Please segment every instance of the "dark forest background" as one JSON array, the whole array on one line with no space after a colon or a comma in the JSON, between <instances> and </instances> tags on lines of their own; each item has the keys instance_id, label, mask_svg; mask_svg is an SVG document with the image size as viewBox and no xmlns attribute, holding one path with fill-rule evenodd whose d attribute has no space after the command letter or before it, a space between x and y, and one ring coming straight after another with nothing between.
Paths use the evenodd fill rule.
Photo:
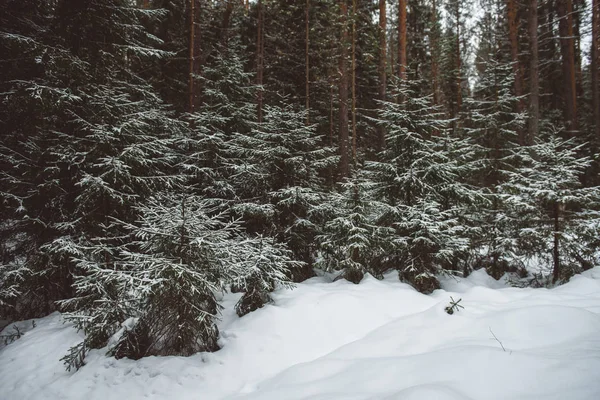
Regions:
<instances>
[{"instance_id":1,"label":"dark forest background","mask_svg":"<svg viewBox=\"0 0 600 400\"><path fill-rule=\"evenodd\" d=\"M600 142L599 52L600 8L597 0L353 0L259 1L156 0L1 0L0 5L0 311L6 320L39 317L58 309L87 335L64 359L68 367L80 368L89 348L102 348L113 338L108 352L120 358L217 351L219 296L225 289L244 293L235 310L241 316L269 302L271 290L313 277L316 267L358 284L366 273L381 278L386 271L397 270L399 278L426 294L438 288L440 273L467 275L475 268L484 268L497 279L508 273L515 285L545 286L559 283L597 263L600 234L599 148Z\"/></svg>"}]
</instances>

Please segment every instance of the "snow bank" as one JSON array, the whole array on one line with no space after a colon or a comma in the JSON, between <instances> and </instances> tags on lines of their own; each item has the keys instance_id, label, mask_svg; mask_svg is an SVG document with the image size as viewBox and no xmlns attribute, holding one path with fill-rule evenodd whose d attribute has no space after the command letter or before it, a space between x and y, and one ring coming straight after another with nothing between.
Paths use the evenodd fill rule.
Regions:
<instances>
[{"instance_id":1,"label":"snow bank","mask_svg":"<svg viewBox=\"0 0 600 400\"><path fill-rule=\"evenodd\" d=\"M62 324L59 313L39 320L36 327L0 351L0 399L159 399L257 399L266 400L441 399L445 400L488 399L543 399L600 400L600 268L596 268L553 290L509 288L480 271L465 279L446 279L442 283L444 289L425 297L390 274L382 282L368 276L359 286L342 281L331 283L325 278L315 278L299 285L294 291L284 290L274 293L275 303L239 319L231 310L240 295L226 295L223 302L227 310L220 324L222 351L185 358L152 357L136 361L106 358L103 351L95 351L89 356L87 365L76 373L67 373L59 360L81 338L71 327ZM462 300L463 309L451 316L443 311L451 297Z\"/></svg>"}]
</instances>

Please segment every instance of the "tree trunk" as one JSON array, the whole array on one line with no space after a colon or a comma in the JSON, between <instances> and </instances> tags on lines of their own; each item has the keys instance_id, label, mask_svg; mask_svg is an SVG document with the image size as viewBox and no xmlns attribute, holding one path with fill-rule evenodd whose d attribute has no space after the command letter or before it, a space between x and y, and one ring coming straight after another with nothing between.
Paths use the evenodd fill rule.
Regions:
<instances>
[{"instance_id":1,"label":"tree trunk","mask_svg":"<svg viewBox=\"0 0 600 400\"><path fill-rule=\"evenodd\" d=\"M345 0L339 0L340 10L341 35L340 46L339 71L340 76L339 81L339 146L340 158L339 171L342 178L349 176L349 156L348 152L349 148L348 117L348 82L347 59L347 51L348 33L347 26L348 8Z\"/></svg>"},{"instance_id":2,"label":"tree trunk","mask_svg":"<svg viewBox=\"0 0 600 400\"><path fill-rule=\"evenodd\" d=\"M407 15L406 0L399 0L398 5L398 76L402 82L406 79L407 53L406 54L407 46Z\"/></svg>"},{"instance_id":3,"label":"tree trunk","mask_svg":"<svg viewBox=\"0 0 600 400\"><path fill-rule=\"evenodd\" d=\"M380 52L379 75L379 97L381 101L386 101L387 70L386 72L387 64L387 43L386 39L387 25L386 4L386 0L379 0L379 42ZM378 126L378 141L377 147L380 152L385 146L385 130L383 126Z\"/></svg>"},{"instance_id":4,"label":"tree trunk","mask_svg":"<svg viewBox=\"0 0 600 400\"><path fill-rule=\"evenodd\" d=\"M306 0L305 19L305 69L305 92L306 100L305 104L306 112L306 125L310 125L310 86L309 51L309 16L310 0Z\"/></svg>"},{"instance_id":5,"label":"tree trunk","mask_svg":"<svg viewBox=\"0 0 600 400\"><path fill-rule=\"evenodd\" d=\"M263 33L264 25L264 16L262 0L258 0L257 7L258 16L257 27L257 84L258 88L257 97L257 117L258 123L262 123L263 115L263 91L262 87L263 83L264 55L264 37Z\"/></svg>"},{"instance_id":6,"label":"tree trunk","mask_svg":"<svg viewBox=\"0 0 600 400\"><path fill-rule=\"evenodd\" d=\"M457 0L456 3L456 53L457 82L456 83L457 87L457 91L456 108L454 117L457 118L460 112L462 105L462 75L461 71L462 67L461 62L460 32L460 1ZM458 126L458 122L456 122L454 126Z\"/></svg>"},{"instance_id":7,"label":"tree trunk","mask_svg":"<svg viewBox=\"0 0 600 400\"><path fill-rule=\"evenodd\" d=\"M596 139L600 139L600 91L599 85L600 85L599 79L600 69L600 0L593 0L592 7L592 34L591 69L592 93L593 119L595 126Z\"/></svg>"},{"instance_id":8,"label":"tree trunk","mask_svg":"<svg viewBox=\"0 0 600 400\"><path fill-rule=\"evenodd\" d=\"M351 56L352 82L352 108L351 112L352 118L352 158L354 166L356 167L357 161L357 141L356 118L356 102L357 98L356 93L356 36L357 0L353 0L352 21L352 52Z\"/></svg>"},{"instance_id":9,"label":"tree trunk","mask_svg":"<svg viewBox=\"0 0 600 400\"><path fill-rule=\"evenodd\" d=\"M195 85L195 75L198 71L198 64L197 60L199 47L200 44L196 37L196 19L197 13L196 0L190 0L189 21L189 64L188 97L188 112L193 113L195 109L196 90Z\"/></svg>"},{"instance_id":10,"label":"tree trunk","mask_svg":"<svg viewBox=\"0 0 600 400\"><path fill-rule=\"evenodd\" d=\"M538 0L530 0L529 21L530 61L530 85L529 108L529 125L528 134L525 145L532 145L538 133L539 127L539 65L538 42Z\"/></svg>"},{"instance_id":11,"label":"tree trunk","mask_svg":"<svg viewBox=\"0 0 600 400\"><path fill-rule=\"evenodd\" d=\"M519 55L518 40L518 22L517 15L518 11L517 0L507 0L507 14L509 33L509 37L511 52L511 58L514 77L514 93L516 97L521 98L523 94L522 85L522 78L521 69L518 56ZM523 112L523 104L522 99L517 100L517 112ZM524 139L521 134L520 143L524 145Z\"/></svg>"},{"instance_id":12,"label":"tree trunk","mask_svg":"<svg viewBox=\"0 0 600 400\"><path fill-rule=\"evenodd\" d=\"M229 27L231 22L231 16L233 11L234 5L233 0L228 0L227 3L223 18L221 36L221 45L226 49L228 41Z\"/></svg>"},{"instance_id":13,"label":"tree trunk","mask_svg":"<svg viewBox=\"0 0 600 400\"><path fill-rule=\"evenodd\" d=\"M395 76L396 73L395 68L396 64L394 60L394 55L393 40L390 40L389 46L390 62L390 76Z\"/></svg>"},{"instance_id":14,"label":"tree trunk","mask_svg":"<svg viewBox=\"0 0 600 400\"><path fill-rule=\"evenodd\" d=\"M576 91L576 97L581 99L584 95L582 78L583 78L582 68L581 45L581 39L580 30L583 18L582 15L586 7L586 0L573 0L573 11L572 15L573 21L574 50L575 58L575 69Z\"/></svg>"},{"instance_id":15,"label":"tree trunk","mask_svg":"<svg viewBox=\"0 0 600 400\"><path fill-rule=\"evenodd\" d=\"M554 208L554 214L553 212L554 220L554 228L553 259L554 263L553 270L553 283L557 282L560 276L559 248L559 231L560 227L559 223L560 209L559 203L555 201Z\"/></svg>"},{"instance_id":16,"label":"tree trunk","mask_svg":"<svg viewBox=\"0 0 600 400\"><path fill-rule=\"evenodd\" d=\"M577 129L577 103L576 94L575 63L573 21L572 14L573 9L572 4L572 0L558 0L559 27L564 83L564 109L565 125L568 132L572 135Z\"/></svg>"},{"instance_id":17,"label":"tree trunk","mask_svg":"<svg viewBox=\"0 0 600 400\"><path fill-rule=\"evenodd\" d=\"M438 75L439 77L438 68L438 54L437 19L437 5L436 0L432 0L432 7L431 24L430 31L431 57L431 71L433 104L438 106L439 102Z\"/></svg>"}]
</instances>

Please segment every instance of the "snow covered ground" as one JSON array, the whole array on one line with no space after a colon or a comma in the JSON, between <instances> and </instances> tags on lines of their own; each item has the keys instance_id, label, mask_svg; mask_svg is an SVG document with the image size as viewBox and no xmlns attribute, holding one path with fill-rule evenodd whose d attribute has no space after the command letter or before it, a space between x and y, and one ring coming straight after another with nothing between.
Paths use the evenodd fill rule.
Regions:
<instances>
[{"instance_id":1,"label":"snow covered ground","mask_svg":"<svg viewBox=\"0 0 600 400\"><path fill-rule=\"evenodd\" d=\"M479 270L466 279L445 279L441 289L428 296L420 294L391 274L382 282L368 276L359 286L342 281L331 283L324 277L311 279L292 291L282 290L274 294L275 303L239 319L232 311L238 295L227 295L223 301L226 308L220 325L223 350L212 354L201 354L191 357L152 357L137 361L108 359L101 350L88 355L88 364L76 373L67 373L59 359L81 338L72 328L62 323L59 313L38 320L23 337L0 350L0 400L61 399L181 399L292 400L296 399L333 400L375 399L398 400L478 400L493 399L600 400L600 266L555 289L526 289L510 288ZM451 297L461 300L464 309L452 315L443 312Z\"/></svg>"}]
</instances>

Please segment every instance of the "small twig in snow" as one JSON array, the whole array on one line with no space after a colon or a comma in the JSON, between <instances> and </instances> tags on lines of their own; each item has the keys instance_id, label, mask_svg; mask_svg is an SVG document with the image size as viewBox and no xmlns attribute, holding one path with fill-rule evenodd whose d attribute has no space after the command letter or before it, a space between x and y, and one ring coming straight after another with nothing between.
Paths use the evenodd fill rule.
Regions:
<instances>
[{"instance_id":1,"label":"small twig in snow","mask_svg":"<svg viewBox=\"0 0 600 400\"><path fill-rule=\"evenodd\" d=\"M493 336L494 339L499 343L502 348L505 353L506 351L506 350L502 343L496 336L493 332L490 326L489 329L489 330Z\"/></svg>"}]
</instances>

